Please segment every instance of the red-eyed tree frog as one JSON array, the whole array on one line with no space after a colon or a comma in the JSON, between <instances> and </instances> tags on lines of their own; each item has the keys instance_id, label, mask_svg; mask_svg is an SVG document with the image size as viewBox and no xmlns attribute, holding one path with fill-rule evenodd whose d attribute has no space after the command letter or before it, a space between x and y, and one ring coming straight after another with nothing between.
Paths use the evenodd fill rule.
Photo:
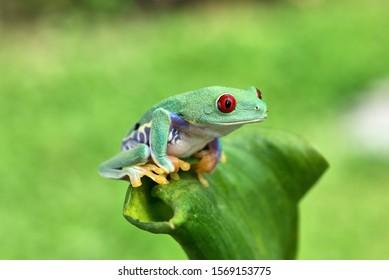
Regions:
<instances>
[{"instance_id":1,"label":"red-eyed tree frog","mask_svg":"<svg viewBox=\"0 0 389 280\"><path fill-rule=\"evenodd\" d=\"M193 157L199 158L198 162L192 165L201 183L207 187L208 184L202 173L211 173L220 161L224 159L219 138L228 134L245 124L263 121L267 116L267 106L262 100L262 93L254 87L250 87L244 90L217 86L213 86L185 93L168 98L153 106L129 131L122 141L121 152L99 166L99 171L102 176L108 178L127 180L135 187L142 186L141 177L147 176L159 184L168 184L167 175L172 179L179 179L178 173L180 169L187 172L192 166L182 159Z\"/></svg>"}]
</instances>

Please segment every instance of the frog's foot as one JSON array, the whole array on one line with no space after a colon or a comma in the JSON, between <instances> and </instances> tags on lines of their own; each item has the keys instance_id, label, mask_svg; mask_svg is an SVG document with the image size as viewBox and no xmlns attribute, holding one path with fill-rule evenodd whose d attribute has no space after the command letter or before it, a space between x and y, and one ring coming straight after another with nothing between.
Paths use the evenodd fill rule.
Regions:
<instances>
[{"instance_id":1,"label":"frog's foot","mask_svg":"<svg viewBox=\"0 0 389 280\"><path fill-rule=\"evenodd\" d=\"M172 156L168 156L169 160L170 159L174 166L174 171L168 175L174 180L179 180L180 178L178 174L178 173L180 170L187 171L190 169L190 164L176 157Z\"/></svg>"},{"instance_id":2,"label":"frog's foot","mask_svg":"<svg viewBox=\"0 0 389 280\"><path fill-rule=\"evenodd\" d=\"M141 179L144 175L148 177L154 181L159 184L167 184L169 183L163 170L154 164L149 163L144 165L138 166L134 166L123 168L124 172L125 171L129 178L130 182L133 187L138 187L142 185Z\"/></svg>"},{"instance_id":3,"label":"frog's foot","mask_svg":"<svg viewBox=\"0 0 389 280\"><path fill-rule=\"evenodd\" d=\"M218 162L218 156L216 152L215 151L207 150L202 150L200 151L194 155L195 157L200 158L199 162L195 163L193 166L198 176L198 178L201 184L206 187L209 185L203 174L204 173L211 173L215 168ZM221 162L225 161L225 155L223 160L223 153L222 155Z\"/></svg>"}]
</instances>

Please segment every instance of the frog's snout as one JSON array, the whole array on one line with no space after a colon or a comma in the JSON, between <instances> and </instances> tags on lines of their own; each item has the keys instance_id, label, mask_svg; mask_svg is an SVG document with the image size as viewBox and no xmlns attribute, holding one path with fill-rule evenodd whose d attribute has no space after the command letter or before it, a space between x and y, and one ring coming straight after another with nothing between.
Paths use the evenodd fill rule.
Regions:
<instances>
[{"instance_id":1,"label":"frog's snout","mask_svg":"<svg viewBox=\"0 0 389 280\"><path fill-rule=\"evenodd\" d=\"M268 110L266 105L256 104L254 107L255 111L260 111L264 114L267 114Z\"/></svg>"},{"instance_id":2,"label":"frog's snout","mask_svg":"<svg viewBox=\"0 0 389 280\"><path fill-rule=\"evenodd\" d=\"M267 109L266 105L262 106L262 104L259 104L255 105L254 109L259 113L261 117L259 118L262 120L266 120L267 118L268 109Z\"/></svg>"}]
</instances>

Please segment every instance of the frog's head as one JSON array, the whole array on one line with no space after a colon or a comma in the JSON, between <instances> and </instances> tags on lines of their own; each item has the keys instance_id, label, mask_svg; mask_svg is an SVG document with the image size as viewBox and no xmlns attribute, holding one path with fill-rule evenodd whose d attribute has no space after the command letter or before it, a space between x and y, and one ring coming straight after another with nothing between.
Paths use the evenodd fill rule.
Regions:
<instances>
[{"instance_id":1,"label":"frog's head","mask_svg":"<svg viewBox=\"0 0 389 280\"><path fill-rule=\"evenodd\" d=\"M221 126L230 126L242 125L247 123L258 122L265 120L267 116L267 106L262 100L262 95L260 91L254 87L250 87L244 90L224 87L215 86L213 87L204 88L194 92L189 93L191 97L186 100L187 102L190 98L191 107L190 114L187 118L187 120L200 124L207 124Z\"/></svg>"}]
</instances>

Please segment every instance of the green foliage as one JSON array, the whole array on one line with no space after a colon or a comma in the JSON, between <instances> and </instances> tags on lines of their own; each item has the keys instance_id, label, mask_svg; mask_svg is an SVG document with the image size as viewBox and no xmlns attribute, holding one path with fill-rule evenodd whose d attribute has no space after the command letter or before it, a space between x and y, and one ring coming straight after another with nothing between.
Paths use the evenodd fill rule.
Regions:
<instances>
[{"instance_id":1,"label":"green foliage","mask_svg":"<svg viewBox=\"0 0 389 280\"><path fill-rule=\"evenodd\" d=\"M68 16L74 13L80 13L86 16L90 17L102 15L106 15L114 17L121 17L125 15L134 15L134 12L141 10L153 11L157 10L172 9L183 7L190 7L194 5L212 4L222 4L234 1L232 0L57 0L53 1L47 0L20 0L16 1L8 0L0 0L0 13L1 19L12 22L46 16L59 15ZM279 0L256 0L262 2L275 2ZM245 2L249 2L253 0L245 0Z\"/></svg>"},{"instance_id":2,"label":"green foliage","mask_svg":"<svg viewBox=\"0 0 389 280\"><path fill-rule=\"evenodd\" d=\"M45 16L59 15L68 16L77 11L89 16L103 14L110 14L118 16L134 8L134 0L58 0L54 1L46 0L21 0L17 1L7 0L2 0L3 2L1 8L1 17L8 21L13 21L30 19Z\"/></svg>"},{"instance_id":3,"label":"green foliage","mask_svg":"<svg viewBox=\"0 0 389 280\"><path fill-rule=\"evenodd\" d=\"M139 188L129 187L123 212L125 217L133 224L144 230L156 233L167 233L177 240L191 259L293 259L296 253L297 233L297 205L301 198L326 169L327 164L320 154L304 141L287 133L268 129L246 129L246 131L236 134L225 142L224 150L228 157L228 163L219 165L215 173L209 176L210 188L204 188L198 181L195 174L185 174L181 180L172 182L167 185L156 185L150 182Z\"/></svg>"}]
</instances>

